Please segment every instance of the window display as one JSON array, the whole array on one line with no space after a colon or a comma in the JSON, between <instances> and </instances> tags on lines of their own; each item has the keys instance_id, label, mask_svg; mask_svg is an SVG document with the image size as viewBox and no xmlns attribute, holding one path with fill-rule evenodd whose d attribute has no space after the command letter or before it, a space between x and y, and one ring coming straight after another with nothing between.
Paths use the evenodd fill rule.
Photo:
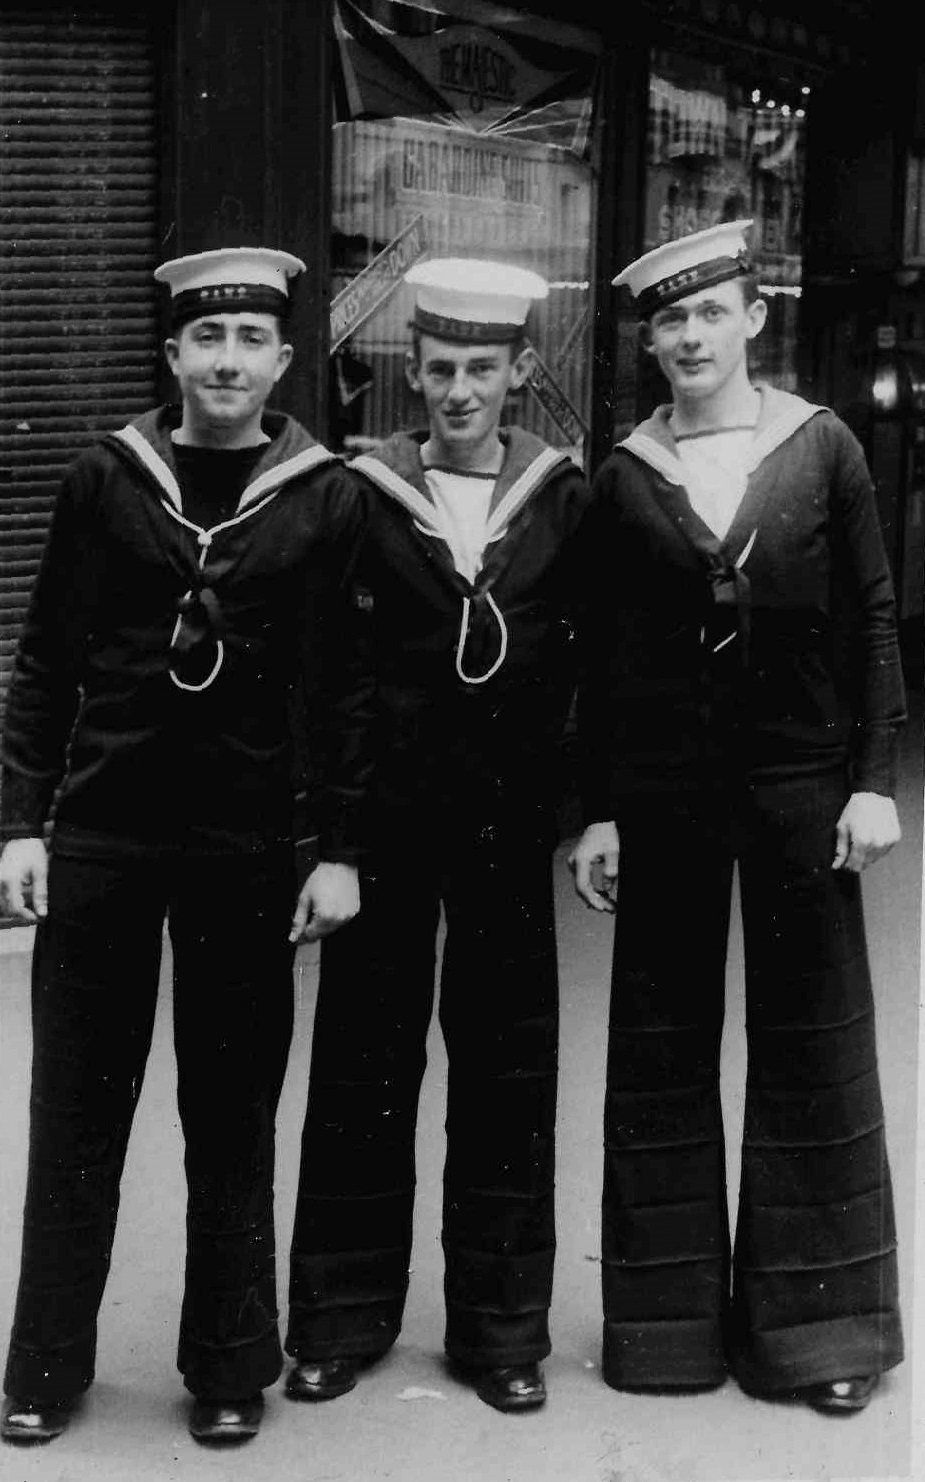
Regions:
<instances>
[{"instance_id":1,"label":"window display","mask_svg":"<svg viewBox=\"0 0 925 1482\"><path fill-rule=\"evenodd\" d=\"M421 418L404 376L411 297L402 277L413 262L437 255L490 258L531 268L546 277L551 291L529 322L535 364L526 390L511 398L506 417L581 457L590 413L590 262L593 190L592 171L598 40L575 29L487 4L449 3L439 9L409 0L336 0L337 119L334 125L331 342L331 441L352 451Z\"/></svg>"},{"instance_id":2,"label":"window display","mask_svg":"<svg viewBox=\"0 0 925 1482\"><path fill-rule=\"evenodd\" d=\"M725 65L666 51L653 52L650 78L644 251L725 220L753 218L750 242L757 264L762 293L769 303L769 330L754 343L752 374L785 389L796 390L796 331L801 282L806 113L810 89L790 81L759 82Z\"/></svg>"}]
</instances>

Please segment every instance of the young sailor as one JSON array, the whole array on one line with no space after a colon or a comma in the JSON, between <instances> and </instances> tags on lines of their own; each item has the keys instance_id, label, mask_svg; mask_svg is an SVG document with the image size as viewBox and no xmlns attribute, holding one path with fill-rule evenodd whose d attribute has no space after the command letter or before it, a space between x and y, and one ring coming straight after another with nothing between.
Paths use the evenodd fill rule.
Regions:
<instances>
[{"instance_id":1,"label":"young sailor","mask_svg":"<svg viewBox=\"0 0 925 1482\"><path fill-rule=\"evenodd\" d=\"M766 320L740 222L733 221L654 250L620 273L639 304L644 344L666 375L673 397L619 445L597 474L590 527L589 606L579 710L586 831L572 858L577 890L592 908L611 911L618 872L606 1107L603 1219L604 1377L614 1388L684 1388L719 1384L729 1370L759 1396L794 1392L821 1411L851 1413L865 1406L881 1373L902 1359L893 1215L858 873L900 838L894 801L895 739L905 712L892 589L868 473L856 439L831 411L749 378L745 351ZM745 938L748 1066L741 1186L734 1256L731 1261L718 1072L733 861L740 870Z\"/></svg>"},{"instance_id":2,"label":"young sailor","mask_svg":"<svg viewBox=\"0 0 925 1482\"><path fill-rule=\"evenodd\" d=\"M504 1411L535 1408L546 1398L539 1362L549 1351L548 1319L554 1252L554 1136L557 1060L557 977L551 878L557 758L574 680L574 625L579 586L576 539L589 491L570 457L517 427L499 427L506 398L529 372L523 337L530 301L547 293L537 274L496 263L443 258L411 269L417 296L406 376L427 407L427 431L397 434L354 464L376 492L364 562L378 682L375 782L367 810L363 913L339 938L324 943L291 1267L288 1394L297 1399L327 1399L352 1389L359 1366L383 1354L398 1336L408 1281L415 1174L415 1124L434 989L436 937L441 905L446 918L439 1010L449 1063L444 1213L446 1353L486 1402Z\"/></svg>"},{"instance_id":3,"label":"young sailor","mask_svg":"<svg viewBox=\"0 0 925 1482\"><path fill-rule=\"evenodd\" d=\"M110 1260L124 1156L152 1034L165 915L171 936L179 1106L188 1178L188 1245L178 1365L194 1397L189 1427L199 1441L241 1441L257 1432L264 1389L280 1374L273 1226L274 1119L292 1028L294 939L330 931L357 911L356 808L363 783L372 687L348 642L350 605L341 591L361 538L367 500L359 481L290 417L264 409L293 352L283 333L298 258L274 250L234 248L166 262L154 275L171 288L173 331L165 350L180 387L180 404L148 413L81 454L64 478L18 654L4 736L2 893L9 909L38 924L35 947L32 1115L21 1278L7 1366L3 1438L26 1443L60 1435L74 1401L94 1377L97 1315ZM321 862L296 898L289 700L301 678L309 718L322 742ZM57 791L49 870L43 833Z\"/></svg>"}]
</instances>

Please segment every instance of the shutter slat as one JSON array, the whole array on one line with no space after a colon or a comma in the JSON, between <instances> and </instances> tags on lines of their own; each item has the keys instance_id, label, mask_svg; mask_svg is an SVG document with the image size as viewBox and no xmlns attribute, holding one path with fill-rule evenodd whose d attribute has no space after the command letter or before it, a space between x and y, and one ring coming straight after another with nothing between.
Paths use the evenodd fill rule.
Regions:
<instances>
[{"instance_id":1,"label":"shutter slat","mask_svg":"<svg viewBox=\"0 0 925 1482\"><path fill-rule=\"evenodd\" d=\"M110 0L109 4L0 7L0 313L2 416L0 420L0 621L0 705L5 697L20 631L63 471L80 451L153 404L160 353L153 269L158 259L158 132L154 32L141 0Z\"/></svg>"}]
</instances>

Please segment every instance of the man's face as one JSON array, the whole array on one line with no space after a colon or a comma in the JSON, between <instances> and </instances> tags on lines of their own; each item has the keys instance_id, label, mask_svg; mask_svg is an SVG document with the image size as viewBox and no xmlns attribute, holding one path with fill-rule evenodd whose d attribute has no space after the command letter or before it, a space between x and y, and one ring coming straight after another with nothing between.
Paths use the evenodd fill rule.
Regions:
<instances>
[{"instance_id":1,"label":"man's face","mask_svg":"<svg viewBox=\"0 0 925 1482\"><path fill-rule=\"evenodd\" d=\"M272 314L249 312L237 313L216 313L185 324L175 339L167 339L165 347L168 362L179 383L184 409L184 420L192 432L202 434L207 440L234 441L258 431L263 407L272 388L282 376L292 357L292 347L282 342L278 321Z\"/></svg>"},{"instance_id":2,"label":"man's face","mask_svg":"<svg viewBox=\"0 0 925 1482\"><path fill-rule=\"evenodd\" d=\"M446 450L448 457L469 453L496 438L506 394L522 385L529 368L528 356L522 354L512 359L512 347L507 344L487 344L457 343L422 333L418 357L410 351L406 359L406 373L412 389L421 393L425 401L431 437Z\"/></svg>"},{"instance_id":3,"label":"man's face","mask_svg":"<svg viewBox=\"0 0 925 1482\"><path fill-rule=\"evenodd\" d=\"M692 294L655 312L643 331L643 344L655 356L676 397L702 399L714 395L746 364L746 343L759 333L764 324L767 310L764 301L759 299L746 306L740 281L732 279Z\"/></svg>"}]
</instances>

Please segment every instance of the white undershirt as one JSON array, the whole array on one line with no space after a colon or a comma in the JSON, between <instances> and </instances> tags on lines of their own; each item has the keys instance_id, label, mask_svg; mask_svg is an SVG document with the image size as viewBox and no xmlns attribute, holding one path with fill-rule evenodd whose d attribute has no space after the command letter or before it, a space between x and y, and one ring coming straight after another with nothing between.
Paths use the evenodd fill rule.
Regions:
<instances>
[{"instance_id":1,"label":"white undershirt","mask_svg":"<svg viewBox=\"0 0 925 1482\"><path fill-rule=\"evenodd\" d=\"M472 583L481 567L486 540L486 528L490 504L496 481L496 476L472 475L426 468L425 477L438 511L439 523L445 527L457 570Z\"/></svg>"},{"instance_id":2,"label":"white undershirt","mask_svg":"<svg viewBox=\"0 0 925 1482\"><path fill-rule=\"evenodd\" d=\"M681 437L677 439L678 456L684 469L685 484L692 507L719 539L725 536L745 493L749 457L755 428L745 427Z\"/></svg>"}]
</instances>

